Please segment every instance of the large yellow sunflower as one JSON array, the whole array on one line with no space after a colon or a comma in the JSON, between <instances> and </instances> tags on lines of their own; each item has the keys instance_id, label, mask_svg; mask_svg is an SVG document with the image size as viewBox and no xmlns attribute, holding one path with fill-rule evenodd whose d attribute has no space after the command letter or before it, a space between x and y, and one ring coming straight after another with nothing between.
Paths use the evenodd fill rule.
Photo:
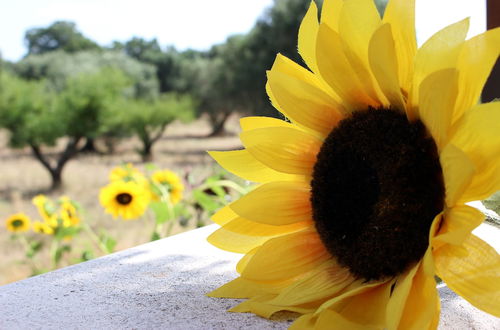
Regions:
<instances>
[{"instance_id":1,"label":"large yellow sunflower","mask_svg":"<svg viewBox=\"0 0 500 330\"><path fill-rule=\"evenodd\" d=\"M119 216L126 220L136 219L142 215L147 209L150 199L149 192L141 185L133 181L123 182L125 181L114 181L101 189L99 197L101 205L105 208L106 212L112 214L115 218Z\"/></svg>"},{"instance_id":2,"label":"large yellow sunflower","mask_svg":"<svg viewBox=\"0 0 500 330\"><path fill-rule=\"evenodd\" d=\"M5 221L6 228L11 232L14 233L25 232L29 230L30 229L31 221L29 217L26 214L22 213L17 213L8 217Z\"/></svg>"},{"instance_id":3,"label":"large yellow sunflower","mask_svg":"<svg viewBox=\"0 0 500 330\"><path fill-rule=\"evenodd\" d=\"M414 25L414 0L390 0L382 20L371 0L324 0L320 22L313 1L299 29L298 49L309 70L279 55L268 75L267 91L272 103L289 121L252 117L243 119L241 138L245 150L210 153L224 168L246 179L260 184L253 191L218 212L212 220L223 226L207 239L214 245L225 250L246 254L237 265L239 277L209 294L214 297L250 298L231 310L238 312L251 312L267 318L277 311L287 310L301 313L291 328L365 329L435 329L439 321L440 303L435 280L436 274L453 290L475 306L500 317L500 257L494 249L470 232L483 221L483 214L465 203L488 197L500 188L500 102L478 104L481 90L500 52L500 29L494 29L465 41L469 21L465 19L438 32L417 49Z\"/></svg>"}]
</instances>

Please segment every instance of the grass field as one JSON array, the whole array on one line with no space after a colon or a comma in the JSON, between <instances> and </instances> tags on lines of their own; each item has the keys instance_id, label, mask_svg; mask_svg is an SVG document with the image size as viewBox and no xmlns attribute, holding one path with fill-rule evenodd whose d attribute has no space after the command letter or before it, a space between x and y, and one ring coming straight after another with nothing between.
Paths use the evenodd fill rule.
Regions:
<instances>
[{"instance_id":1,"label":"grass field","mask_svg":"<svg viewBox=\"0 0 500 330\"><path fill-rule=\"evenodd\" d=\"M135 150L138 146L138 141L132 138L123 140L117 144L116 152L112 155L82 154L68 163L63 174L64 187L61 192L48 193L47 189L50 185L50 178L45 169L32 157L29 149L13 150L7 147L7 134L0 130L0 218L2 222L0 229L0 285L30 276L31 266L20 262L24 259L24 252L19 242L10 240L10 234L3 225L6 217L13 213L24 212L36 220L39 218L31 200L37 194L44 193L53 198L64 194L79 202L86 211L83 218L94 228L105 228L118 242L116 250L128 248L148 241L154 223L145 219L126 222L119 220L113 220L111 216L105 214L98 201L99 189L108 182L109 171L114 167L126 162L130 162L143 171L144 166ZM237 117L232 117L227 124L228 134L222 137L205 137L211 130L206 120L200 119L190 124L175 123L168 127L165 136L154 146L154 164L161 168L169 168L183 176L189 173L201 181L216 168L215 162L207 155L206 150L225 150L239 148L240 144L237 134L238 128ZM67 265L75 258L80 245L90 244L89 239L75 238L73 254L66 258L62 264ZM175 226L173 233L195 228L194 221L190 221L187 227ZM48 256L38 255L43 267L48 265ZM58 146L48 151L57 151Z\"/></svg>"}]
</instances>

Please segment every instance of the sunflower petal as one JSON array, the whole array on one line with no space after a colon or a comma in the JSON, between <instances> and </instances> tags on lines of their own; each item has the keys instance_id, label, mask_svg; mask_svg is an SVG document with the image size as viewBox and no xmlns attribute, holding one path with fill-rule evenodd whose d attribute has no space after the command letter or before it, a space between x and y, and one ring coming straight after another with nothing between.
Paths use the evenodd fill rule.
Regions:
<instances>
[{"instance_id":1,"label":"sunflower petal","mask_svg":"<svg viewBox=\"0 0 500 330\"><path fill-rule=\"evenodd\" d=\"M444 69L432 73L423 80L420 86L419 93L419 116L433 137L440 151L446 144L448 136L448 132L451 125L453 108L456 100L458 91L457 86L458 72L454 69Z\"/></svg>"},{"instance_id":2,"label":"sunflower petal","mask_svg":"<svg viewBox=\"0 0 500 330\"><path fill-rule=\"evenodd\" d=\"M319 133L324 137L328 135L331 130L343 116L338 110L344 108L328 94L316 86L312 85L281 72L274 70L268 71L268 85L279 106L280 111L292 121Z\"/></svg>"},{"instance_id":3,"label":"sunflower petal","mask_svg":"<svg viewBox=\"0 0 500 330\"><path fill-rule=\"evenodd\" d=\"M240 253L246 253L257 247L261 245L265 242L270 239L270 237L258 236L249 236L236 233L227 230L223 228L219 228L206 239L211 244L223 250L231 252Z\"/></svg>"},{"instance_id":4,"label":"sunflower petal","mask_svg":"<svg viewBox=\"0 0 500 330\"><path fill-rule=\"evenodd\" d=\"M370 97L364 86L359 80L342 49L343 47L341 39L338 33L334 31L327 25L322 23L320 26L317 38L316 53L319 73L322 77L342 100L344 108L348 111L353 111L357 109L366 107L366 105L374 105L376 104Z\"/></svg>"},{"instance_id":5,"label":"sunflower petal","mask_svg":"<svg viewBox=\"0 0 500 330\"><path fill-rule=\"evenodd\" d=\"M321 22L326 24L334 31L338 32L339 19L343 4L344 0L324 0L322 7L321 18Z\"/></svg>"},{"instance_id":6,"label":"sunflower petal","mask_svg":"<svg viewBox=\"0 0 500 330\"><path fill-rule=\"evenodd\" d=\"M484 85L494 64L499 56L500 50L500 28L495 28L468 40L464 43L463 48L458 59L457 68L460 72L459 77L459 93L453 116L454 122L468 109L478 103Z\"/></svg>"},{"instance_id":7,"label":"sunflower petal","mask_svg":"<svg viewBox=\"0 0 500 330\"><path fill-rule=\"evenodd\" d=\"M242 142L250 154L265 165L277 171L290 174L309 175L312 173L312 169L316 161L316 156L319 151L321 145L321 141L313 136L300 130L284 127L272 127L274 128L258 129L243 132L239 135Z\"/></svg>"},{"instance_id":8,"label":"sunflower petal","mask_svg":"<svg viewBox=\"0 0 500 330\"><path fill-rule=\"evenodd\" d=\"M280 292L283 288L290 284L290 281L277 281L259 282L247 280L239 277L222 286L207 294L209 297L242 299L243 298L250 298L261 295L268 294L276 294Z\"/></svg>"},{"instance_id":9,"label":"sunflower petal","mask_svg":"<svg viewBox=\"0 0 500 330\"><path fill-rule=\"evenodd\" d=\"M221 226L238 217L238 215L227 205L217 211L211 218L212 221L217 224Z\"/></svg>"},{"instance_id":10,"label":"sunflower petal","mask_svg":"<svg viewBox=\"0 0 500 330\"><path fill-rule=\"evenodd\" d=\"M430 274L426 274L423 262L419 267L413 279L413 283L407 298L399 324L398 329L428 329L435 320L436 306L439 302L439 297L437 293L436 284L434 277L434 273Z\"/></svg>"},{"instance_id":11,"label":"sunflower petal","mask_svg":"<svg viewBox=\"0 0 500 330\"><path fill-rule=\"evenodd\" d=\"M241 274L242 277L250 280L263 281L273 281L293 278L304 274L316 268L330 258L329 254L325 249L316 232L312 230L306 230L300 232L289 234L288 235L274 238L262 245L251 259Z\"/></svg>"},{"instance_id":12,"label":"sunflower petal","mask_svg":"<svg viewBox=\"0 0 500 330\"><path fill-rule=\"evenodd\" d=\"M500 131L500 102L493 102L479 105L466 112L456 124L452 128L452 136L450 141L464 152L476 167L476 171L471 183L468 188L464 193L461 200L465 202L475 200L480 200L485 199L500 189L500 163L497 158L500 156L500 140L497 135Z\"/></svg>"},{"instance_id":13,"label":"sunflower petal","mask_svg":"<svg viewBox=\"0 0 500 330\"><path fill-rule=\"evenodd\" d=\"M405 111L405 106L398 79L398 64L395 49L394 40L392 39L391 28L389 24L384 24L377 29L371 38L368 51L369 53L369 60L372 71L378 82L383 92L389 101L391 106L401 111Z\"/></svg>"},{"instance_id":14,"label":"sunflower petal","mask_svg":"<svg viewBox=\"0 0 500 330\"><path fill-rule=\"evenodd\" d=\"M246 195L230 204L231 209L242 217L246 219L260 223L271 225L287 225L300 222L312 220L310 200L310 188L308 184L299 182L271 182L258 187Z\"/></svg>"},{"instance_id":15,"label":"sunflower petal","mask_svg":"<svg viewBox=\"0 0 500 330\"><path fill-rule=\"evenodd\" d=\"M442 244L460 245L464 242L474 229L482 223L485 217L483 213L475 208L465 205L459 205L445 211L444 220L438 235L433 238L433 245L436 249Z\"/></svg>"},{"instance_id":16,"label":"sunflower petal","mask_svg":"<svg viewBox=\"0 0 500 330\"><path fill-rule=\"evenodd\" d=\"M270 168L258 161L246 150L237 150L233 151L211 151L207 153L222 167L228 171L246 180L254 182L263 183L273 181L287 181L296 180L298 176L279 172Z\"/></svg>"},{"instance_id":17,"label":"sunflower petal","mask_svg":"<svg viewBox=\"0 0 500 330\"><path fill-rule=\"evenodd\" d=\"M299 29L298 40L298 49L299 53L304 61L307 65L313 72L317 72L316 54L315 53L316 36L319 28L318 16L318 12L317 7L314 1L311 1L308 11L303 19Z\"/></svg>"},{"instance_id":18,"label":"sunflower petal","mask_svg":"<svg viewBox=\"0 0 500 330\"><path fill-rule=\"evenodd\" d=\"M442 151L440 155L440 162L442 167L446 193L445 201L447 206L450 207L454 206L469 186L475 172L475 166L463 151L451 144L448 144Z\"/></svg>"},{"instance_id":19,"label":"sunflower petal","mask_svg":"<svg viewBox=\"0 0 500 330\"><path fill-rule=\"evenodd\" d=\"M476 307L500 318L500 255L489 245L473 234L472 234L464 241L462 249L452 245L447 245L439 249L435 253L435 261L438 276L442 278L450 288L469 302Z\"/></svg>"},{"instance_id":20,"label":"sunflower petal","mask_svg":"<svg viewBox=\"0 0 500 330\"><path fill-rule=\"evenodd\" d=\"M290 123L280 119L270 117L258 116L250 116L248 117L244 117L240 119L240 124L242 131L247 131L261 128L280 127L288 127L293 129L294 125Z\"/></svg>"},{"instance_id":21,"label":"sunflower petal","mask_svg":"<svg viewBox=\"0 0 500 330\"><path fill-rule=\"evenodd\" d=\"M469 19L464 19L441 30L436 33L419 48L415 56L415 68L412 89L410 92L410 104L416 107L419 98L418 96L420 83L430 74L436 71L448 68L455 67L467 33L469 25Z\"/></svg>"},{"instance_id":22,"label":"sunflower petal","mask_svg":"<svg viewBox=\"0 0 500 330\"><path fill-rule=\"evenodd\" d=\"M410 87L413 70L413 60L417 49L417 45L415 35L415 0L392 0L388 2L382 22L390 24L392 34L394 39L398 68L399 81L403 90L408 92Z\"/></svg>"},{"instance_id":23,"label":"sunflower petal","mask_svg":"<svg viewBox=\"0 0 500 330\"><path fill-rule=\"evenodd\" d=\"M278 225L280 226L259 223L252 221L239 217L238 217L233 220L225 224L223 228L229 231L250 236L276 236L298 231L310 226L312 224L308 221L295 223L287 225Z\"/></svg>"},{"instance_id":24,"label":"sunflower petal","mask_svg":"<svg viewBox=\"0 0 500 330\"><path fill-rule=\"evenodd\" d=\"M325 264L319 267L309 275L287 287L275 298L268 303L279 305L288 306L299 305L314 302L321 302L333 296L352 283L354 279L350 274L348 270L340 267L332 260L328 260Z\"/></svg>"},{"instance_id":25,"label":"sunflower petal","mask_svg":"<svg viewBox=\"0 0 500 330\"><path fill-rule=\"evenodd\" d=\"M409 294L413 283L413 279L418 269L418 265L417 265L398 277L389 301L388 301L386 313L387 325L387 329L392 330L397 329L402 316L404 307Z\"/></svg>"},{"instance_id":26,"label":"sunflower petal","mask_svg":"<svg viewBox=\"0 0 500 330\"><path fill-rule=\"evenodd\" d=\"M352 0L345 1L340 14L339 23L339 32L344 48L345 54L350 64L363 84L370 98L375 102L372 106L377 107L383 105L388 107L388 102L371 72L368 56L368 47L370 40L375 32L381 26L381 20L375 4L372 0Z\"/></svg>"}]
</instances>

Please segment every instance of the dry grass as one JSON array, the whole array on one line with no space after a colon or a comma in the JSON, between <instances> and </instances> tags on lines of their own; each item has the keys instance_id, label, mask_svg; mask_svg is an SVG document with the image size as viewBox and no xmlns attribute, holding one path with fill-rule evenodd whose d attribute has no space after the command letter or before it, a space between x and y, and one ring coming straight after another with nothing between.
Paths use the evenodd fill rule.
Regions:
<instances>
[{"instance_id":1,"label":"dry grass","mask_svg":"<svg viewBox=\"0 0 500 330\"><path fill-rule=\"evenodd\" d=\"M118 241L117 250L128 248L148 241L153 225L153 221L140 220L125 223L119 220L114 220L103 212L97 198L100 187L107 184L109 170L125 162L130 162L143 171L144 167L134 150L139 144L135 139L126 139L118 144L114 155L89 155L83 154L68 163L63 174L64 187L61 192L47 193L49 197L56 198L63 194L79 202L86 211L84 218L93 227L104 228ZM31 155L29 149L13 150L7 147L7 136L5 132L0 132L0 218L2 222L0 229L0 285L21 279L30 275L30 266L19 262L25 259L20 243L13 241L3 225L4 219L13 213L22 211L37 219L35 207L31 203L31 198L39 193L46 193L50 183L49 175ZM223 137L204 138L211 131L208 123L202 119L187 125L175 123L168 128L164 137L154 147L154 163L161 168L169 168L183 175L189 172L201 180L215 168L215 162L206 154L206 150L224 150L237 148L241 145L235 133L238 129L236 116L228 122L228 135ZM75 252L70 258L66 258L63 264L68 264L90 241L86 238L73 242ZM178 225L174 229L174 233L186 230ZM41 263L48 266L48 257L41 255L46 260ZM191 221L186 229L193 228L195 224ZM56 147L51 151L57 151Z\"/></svg>"}]
</instances>

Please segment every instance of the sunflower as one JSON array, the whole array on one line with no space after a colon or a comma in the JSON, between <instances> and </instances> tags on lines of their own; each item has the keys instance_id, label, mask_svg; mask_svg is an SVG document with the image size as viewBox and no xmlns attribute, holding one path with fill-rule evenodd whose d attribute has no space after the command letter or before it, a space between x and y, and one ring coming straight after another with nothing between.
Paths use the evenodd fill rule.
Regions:
<instances>
[{"instance_id":1,"label":"sunflower","mask_svg":"<svg viewBox=\"0 0 500 330\"><path fill-rule=\"evenodd\" d=\"M168 193L170 198L171 203L174 204L178 203L182 198L184 189L184 185L182 183L180 178L174 172L167 170L160 170L162 171L157 171L152 174L151 179L153 183L152 187L153 195L153 199L159 199L165 189Z\"/></svg>"},{"instance_id":2,"label":"sunflower","mask_svg":"<svg viewBox=\"0 0 500 330\"><path fill-rule=\"evenodd\" d=\"M500 29L492 30L465 41L469 19L445 27L417 49L414 25L414 0L390 0L381 19L372 0L324 0L320 22L316 6L312 3L301 24L297 47L309 71L279 54L268 74L267 91L272 103L288 120L254 117L241 119L244 150L210 153L220 165L245 179L259 183L253 191L219 211L212 220L222 226L208 238L210 243L225 250L245 254L236 267L239 277L210 293L211 297L250 298L231 310L237 312L251 312L267 318L279 311L286 310L301 313L291 328L365 329L435 329L439 323L440 302L436 287L435 274L453 290L476 307L500 317L500 257L495 250L470 232L483 221L483 214L465 203L488 197L500 188L500 102L478 104L481 90L500 52Z\"/></svg>"},{"instance_id":3,"label":"sunflower","mask_svg":"<svg viewBox=\"0 0 500 330\"><path fill-rule=\"evenodd\" d=\"M41 194L39 194L32 199L32 203L36 206L39 213L42 218L46 221L52 221L55 211L55 207L51 200L46 197L45 195Z\"/></svg>"},{"instance_id":4,"label":"sunflower","mask_svg":"<svg viewBox=\"0 0 500 330\"><path fill-rule=\"evenodd\" d=\"M131 181L142 182L146 180L143 174L136 168L130 163L127 163L120 166L118 166L112 169L109 175L109 179L111 182L118 181Z\"/></svg>"},{"instance_id":5,"label":"sunflower","mask_svg":"<svg viewBox=\"0 0 500 330\"><path fill-rule=\"evenodd\" d=\"M52 235L54 234L54 230L48 223L44 222L34 222L33 225L33 231L37 233L48 235Z\"/></svg>"},{"instance_id":6,"label":"sunflower","mask_svg":"<svg viewBox=\"0 0 500 330\"><path fill-rule=\"evenodd\" d=\"M81 221L81 220L78 213L76 208L72 201L68 198L67 197L63 197L59 200L61 201L60 210L60 214L63 221L63 223L65 227L72 226L77 226Z\"/></svg>"},{"instance_id":7,"label":"sunflower","mask_svg":"<svg viewBox=\"0 0 500 330\"><path fill-rule=\"evenodd\" d=\"M102 188L101 189L99 197L101 205L105 208L108 213L112 214L115 218L119 216L126 220L135 219L142 215L148 206L149 200L150 200L148 191L141 185L132 181L127 182L119 181L115 181Z\"/></svg>"},{"instance_id":8,"label":"sunflower","mask_svg":"<svg viewBox=\"0 0 500 330\"><path fill-rule=\"evenodd\" d=\"M30 219L26 214L22 213L17 213L8 217L5 222L6 226L6 227L10 232L14 233L25 232L29 230L30 228L30 223L31 223Z\"/></svg>"}]
</instances>

